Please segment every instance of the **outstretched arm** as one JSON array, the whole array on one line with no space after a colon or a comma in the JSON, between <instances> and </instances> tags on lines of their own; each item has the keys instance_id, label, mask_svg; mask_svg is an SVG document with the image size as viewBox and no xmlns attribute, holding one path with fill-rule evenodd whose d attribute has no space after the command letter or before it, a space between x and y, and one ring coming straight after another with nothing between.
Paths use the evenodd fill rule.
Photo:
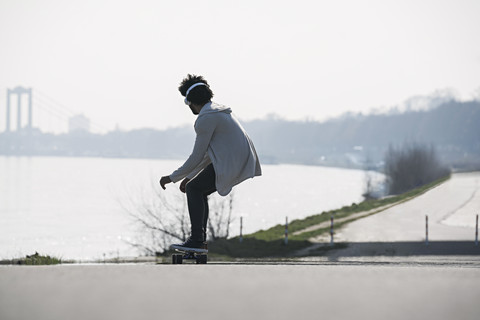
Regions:
<instances>
[{"instance_id":1,"label":"outstretched arm","mask_svg":"<svg viewBox=\"0 0 480 320\"><path fill-rule=\"evenodd\" d=\"M215 119L207 117L198 118L195 126L196 138L192 153L182 166L171 174L169 176L172 182L177 182L187 177L190 179L206 166L210 160L207 155L207 150L212 136L215 129Z\"/></svg>"}]
</instances>

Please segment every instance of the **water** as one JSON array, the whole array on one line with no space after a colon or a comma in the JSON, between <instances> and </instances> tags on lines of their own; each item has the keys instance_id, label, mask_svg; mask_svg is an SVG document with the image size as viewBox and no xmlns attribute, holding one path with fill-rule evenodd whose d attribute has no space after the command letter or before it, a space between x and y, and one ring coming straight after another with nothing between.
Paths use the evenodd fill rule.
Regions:
<instances>
[{"instance_id":1,"label":"water","mask_svg":"<svg viewBox=\"0 0 480 320\"><path fill-rule=\"evenodd\" d=\"M159 189L157 182L162 175L167 175L182 164L182 160L154 160L130 159L32 157L0 157L0 259L8 259L38 252L68 259L86 260L120 256L137 256L139 252L126 243L138 237L138 230L122 206L129 202L154 196L154 191ZM263 177L248 180L234 189L233 221L231 225L231 235L239 234L239 217L243 216L244 234L284 223L286 215L291 220L361 201L365 182L364 171L296 165L263 165ZM185 199L178 189L178 185L169 184L165 193L169 199Z\"/></svg>"}]
</instances>

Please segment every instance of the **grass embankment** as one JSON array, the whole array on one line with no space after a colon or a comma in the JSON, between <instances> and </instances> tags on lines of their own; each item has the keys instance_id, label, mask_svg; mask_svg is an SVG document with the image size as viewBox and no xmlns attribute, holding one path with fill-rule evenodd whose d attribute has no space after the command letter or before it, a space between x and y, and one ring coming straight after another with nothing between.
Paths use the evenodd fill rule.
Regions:
<instances>
[{"instance_id":1,"label":"grass embankment","mask_svg":"<svg viewBox=\"0 0 480 320\"><path fill-rule=\"evenodd\" d=\"M430 189L448 180L451 176L447 176L431 183L417 188L402 194L381 199L366 200L358 204L353 203L352 205L343 207L341 209L324 212L301 219L291 221L288 226L289 236L287 245L284 244L284 239L285 225L277 225L267 230L263 230L244 236L241 243L238 237L230 239L222 239L209 243L209 255L227 258L228 257L254 258L263 257L285 257L290 256L297 251L311 246L313 238L328 234L330 230L330 219L333 214L334 218L334 228L337 229L348 223L356 220L382 211L390 207L409 200L424 193ZM339 244L333 247L324 247L325 251L334 248L338 248ZM321 251L316 250L315 255L321 254Z\"/></svg>"},{"instance_id":2,"label":"grass embankment","mask_svg":"<svg viewBox=\"0 0 480 320\"><path fill-rule=\"evenodd\" d=\"M13 265L11 264L20 265L50 265L61 264L62 260L54 257L41 255L36 252L36 253L32 255L28 255L24 258L15 259L9 260L2 260L1 259L0 264L7 265Z\"/></svg>"}]
</instances>

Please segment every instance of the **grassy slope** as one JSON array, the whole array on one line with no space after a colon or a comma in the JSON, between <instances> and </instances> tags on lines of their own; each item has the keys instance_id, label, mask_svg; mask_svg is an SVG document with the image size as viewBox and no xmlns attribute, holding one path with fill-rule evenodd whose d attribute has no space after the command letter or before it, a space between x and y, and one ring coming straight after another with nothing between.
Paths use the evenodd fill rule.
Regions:
<instances>
[{"instance_id":1,"label":"grassy slope","mask_svg":"<svg viewBox=\"0 0 480 320\"><path fill-rule=\"evenodd\" d=\"M41 255L37 253L36 253L32 255L28 255L24 258L8 260L4 260L0 261L0 264L4 264L11 265L9 264L24 265L51 265L60 264L64 262L61 259L53 257L46 255Z\"/></svg>"}]
</instances>

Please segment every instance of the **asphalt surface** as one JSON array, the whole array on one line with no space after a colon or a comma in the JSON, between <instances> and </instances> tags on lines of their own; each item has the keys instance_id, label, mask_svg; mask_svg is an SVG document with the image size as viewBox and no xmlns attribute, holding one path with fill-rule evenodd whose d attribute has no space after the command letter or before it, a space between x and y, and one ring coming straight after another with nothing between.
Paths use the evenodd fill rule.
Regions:
<instances>
[{"instance_id":1,"label":"asphalt surface","mask_svg":"<svg viewBox=\"0 0 480 320\"><path fill-rule=\"evenodd\" d=\"M142 265L70 265L35 267L19 266L0 267L0 320L25 319L264 319L290 319L294 318L327 319L478 319L480 312L480 262L477 258L466 261L451 260L399 261L357 261L334 263L311 258L304 261L278 264Z\"/></svg>"}]
</instances>

